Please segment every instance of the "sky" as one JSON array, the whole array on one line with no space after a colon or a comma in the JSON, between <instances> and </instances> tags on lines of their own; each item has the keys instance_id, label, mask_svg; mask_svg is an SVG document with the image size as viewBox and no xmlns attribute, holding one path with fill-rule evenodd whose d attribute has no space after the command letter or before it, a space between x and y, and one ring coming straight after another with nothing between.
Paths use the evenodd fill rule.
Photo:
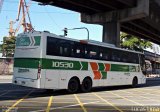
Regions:
<instances>
[{"instance_id":1,"label":"sky","mask_svg":"<svg viewBox=\"0 0 160 112\"><path fill-rule=\"evenodd\" d=\"M63 35L64 34L62 30L65 28L71 29L73 28L86 27L89 31L89 38L92 40L102 41L102 27L101 25L91 24L87 24L80 22L80 13L75 12L68 10L52 6L46 5L47 6L38 5L38 3L32 1L32 3L30 6L29 11L32 24L32 25L36 31L48 31L55 34L59 35ZM9 27L9 23L11 20L14 21L17 19L18 10L18 6L19 0L4 0L4 1L0 15L0 43L1 45L4 36L8 36ZM87 39L87 31L84 29L81 29L77 30L72 30L68 31L68 35L67 37L81 40L83 39ZM14 24L14 29L16 29L19 23L19 21ZM154 48L159 49L157 53L160 54L160 50L159 45L158 45ZM17 34L22 32L22 26ZM146 49L149 51L154 52L153 49ZM26 0L26 2L29 2L31 0ZM22 16L22 12L20 17L21 18Z\"/></svg>"},{"instance_id":2,"label":"sky","mask_svg":"<svg viewBox=\"0 0 160 112\"><path fill-rule=\"evenodd\" d=\"M103 41L102 40L102 26L100 25L91 24L87 24L80 22L80 13L75 12L68 10L52 6L46 5L47 6L38 5L38 3L32 1L32 3L29 9L32 25L36 31L48 31L55 34L59 35L63 35L63 31L62 31L65 27L70 29L75 28L84 27L88 28L89 32L89 36L91 40ZM8 36L9 27L9 23L11 20L14 21L16 20L18 12L18 4L19 0L4 0L4 1L0 15L0 44L3 39L4 36ZM78 30L74 30L68 31L68 37L81 40L82 39L87 39L87 31L84 29L80 29ZM14 28L17 28L17 26L19 22L17 22L14 24ZM22 31L22 27L21 27L18 33L21 33ZM30 0L26 0L27 3Z\"/></svg>"}]
</instances>

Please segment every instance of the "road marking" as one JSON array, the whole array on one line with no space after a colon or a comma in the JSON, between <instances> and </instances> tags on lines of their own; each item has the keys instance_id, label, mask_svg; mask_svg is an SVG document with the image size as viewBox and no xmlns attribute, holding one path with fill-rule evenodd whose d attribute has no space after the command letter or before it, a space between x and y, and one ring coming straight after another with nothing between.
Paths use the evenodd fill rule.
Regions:
<instances>
[{"instance_id":1,"label":"road marking","mask_svg":"<svg viewBox=\"0 0 160 112\"><path fill-rule=\"evenodd\" d=\"M52 108L49 110L54 110L68 108L73 107L80 106L80 104L73 104L75 105L70 105L59 107ZM94 101L96 102L91 102L83 103L83 105L92 104L96 104L101 101ZM35 111L29 111L32 112L40 112L45 110L37 110Z\"/></svg>"},{"instance_id":2,"label":"road marking","mask_svg":"<svg viewBox=\"0 0 160 112\"><path fill-rule=\"evenodd\" d=\"M67 99L67 100L75 100L77 102L74 97L73 98L56 98L56 100L66 100ZM90 97L89 95L88 97L84 97L80 99L86 99L88 101L88 100L92 100L93 101L93 100L96 100L97 101L97 99L94 98L94 99L88 98L88 97ZM87 99L86 98L87 98Z\"/></svg>"},{"instance_id":3,"label":"road marking","mask_svg":"<svg viewBox=\"0 0 160 112\"><path fill-rule=\"evenodd\" d=\"M132 89L134 90L138 90L139 91L140 90L144 92L151 92L151 91L154 92L153 95L155 92L160 93L160 90L156 89L148 89L144 88L146 89L142 88L144 89L140 88L136 88L138 89ZM151 93L151 94L152 94L153 93Z\"/></svg>"},{"instance_id":4,"label":"road marking","mask_svg":"<svg viewBox=\"0 0 160 112\"><path fill-rule=\"evenodd\" d=\"M26 95L22 98L15 102L12 106L8 108L5 112L9 112L10 111L13 109L15 109L13 108L26 98L33 92L33 90L31 91Z\"/></svg>"},{"instance_id":5,"label":"road marking","mask_svg":"<svg viewBox=\"0 0 160 112\"><path fill-rule=\"evenodd\" d=\"M160 95L149 93L143 92L139 90L132 90L135 91L145 94L143 95L149 95L158 96L159 98ZM151 101L155 101L160 102L160 100L156 100L151 98L144 97L145 96L141 96L139 97L143 97L147 99Z\"/></svg>"},{"instance_id":6,"label":"road marking","mask_svg":"<svg viewBox=\"0 0 160 112\"><path fill-rule=\"evenodd\" d=\"M45 104L49 102L40 101L36 101L26 100L22 102L33 103L43 104L44 103Z\"/></svg>"},{"instance_id":7,"label":"road marking","mask_svg":"<svg viewBox=\"0 0 160 112\"><path fill-rule=\"evenodd\" d=\"M116 96L124 99L131 102L141 106L143 106L143 105L139 103L129 99L119 95L109 91L110 93Z\"/></svg>"},{"instance_id":8,"label":"road marking","mask_svg":"<svg viewBox=\"0 0 160 112\"><path fill-rule=\"evenodd\" d=\"M48 106L47 107L46 112L49 112L50 111L51 103L52 105L53 96L51 96L48 102Z\"/></svg>"},{"instance_id":9,"label":"road marking","mask_svg":"<svg viewBox=\"0 0 160 112\"><path fill-rule=\"evenodd\" d=\"M58 100L54 102L57 103L65 103L74 104L78 102L76 101L62 101Z\"/></svg>"},{"instance_id":10,"label":"road marking","mask_svg":"<svg viewBox=\"0 0 160 112\"><path fill-rule=\"evenodd\" d=\"M137 96L139 97L147 99L145 100L135 100L138 101L146 101L150 100L160 102L160 100L157 100L149 98L139 95ZM121 92L132 94L137 95L135 94L134 93L123 90Z\"/></svg>"},{"instance_id":11,"label":"road marking","mask_svg":"<svg viewBox=\"0 0 160 112\"><path fill-rule=\"evenodd\" d=\"M160 95L149 93L143 92L139 90L132 90L135 91L145 94L143 95L151 95L158 96L159 98Z\"/></svg>"},{"instance_id":12,"label":"road marking","mask_svg":"<svg viewBox=\"0 0 160 112\"><path fill-rule=\"evenodd\" d=\"M113 104L104 99L95 93L93 93L93 94L103 101L110 105L120 112L123 112L121 109L117 107Z\"/></svg>"},{"instance_id":13,"label":"road marking","mask_svg":"<svg viewBox=\"0 0 160 112\"><path fill-rule=\"evenodd\" d=\"M76 99L80 105L84 112L87 112L86 107L85 109L84 105L80 100L76 94L74 94L74 95Z\"/></svg>"},{"instance_id":14,"label":"road marking","mask_svg":"<svg viewBox=\"0 0 160 112\"><path fill-rule=\"evenodd\" d=\"M74 100L76 98L72 97L72 98L65 97L61 98L56 98L56 100L62 100L69 99Z\"/></svg>"}]
</instances>

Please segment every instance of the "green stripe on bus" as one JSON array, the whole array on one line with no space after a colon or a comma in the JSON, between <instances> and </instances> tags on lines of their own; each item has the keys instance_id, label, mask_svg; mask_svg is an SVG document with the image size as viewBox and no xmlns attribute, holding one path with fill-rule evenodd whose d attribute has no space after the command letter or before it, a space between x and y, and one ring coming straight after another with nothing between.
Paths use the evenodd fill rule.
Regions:
<instances>
[{"instance_id":1,"label":"green stripe on bus","mask_svg":"<svg viewBox=\"0 0 160 112\"><path fill-rule=\"evenodd\" d=\"M19 59L21 58L17 59L15 57L14 63L14 67L18 67L29 68L38 68L39 61L41 60L42 65L42 69L52 69L67 70L88 70L88 62L81 62L81 63L78 61L61 60L49 59L42 59L38 58L40 59L36 58L38 59L29 58Z\"/></svg>"},{"instance_id":2,"label":"green stripe on bus","mask_svg":"<svg viewBox=\"0 0 160 112\"><path fill-rule=\"evenodd\" d=\"M65 60L49 59L32 58L15 58L14 61L14 67L31 68L38 68L39 61L40 63L41 61L42 69L50 69L67 70L88 70L88 62L73 61ZM140 70L141 69L137 66L131 65L112 64L111 63L111 67L110 71L114 71L127 72L139 72ZM99 70L97 71L106 72L104 71L105 67L103 63L98 63L99 66ZM102 75L104 74L106 73L102 73ZM106 75L102 76L105 77L105 76Z\"/></svg>"},{"instance_id":3,"label":"green stripe on bus","mask_svg":"<svg viewBox=\"0 0 160 112\"><path fill-rule=\"evenodd\" d=\"M129 72L129 66L127 65L123 65L115 64L111 64L111 71L116 71Z\"/></svg>"},{"instance_id":4,"label":"green stripe on bus","mask_svg":"<svg viewBox=\"0 0 160 112\"><path fill-rule=\"evenodd\" d=\"M107 79L107 72L101 72L102 76L101 80L102 79Z\"/></svg>"},{"instance_id":5,"label":"green stripe on bus","mask_svg":"<svg viewBox=\"0 0 160 112\"><path fill-rule=\"evenodd\" d=\"M98 63L99 67L99 71L104 71L105 67L103 63Z\"/></svg>"},{"instance_id":6,"label":"green stripe on bus","mask_svg":"<svg viewBox=\"0 0 160 112\"><path fill-rule=\"evenodd\" d=\"M67 70L80 70L81 69L81 65L79 61L75 61L63 60L47 59L42 59L42 69L52 69Z\"/></svg>"},{"instance_id":7,"label":"green stripe on bus","mask_svg":"<svg viewBox=\"0 0 160 112\"><path fill-rule=\"evenodd\" d=\"M22 59L24 58L20 59L16 59L15 57L14 62L14 67L18 67L27 68L38 68L39 63L40 59L36 58L38 59L34 58L36 59L31 58L33 59L26 58L28 59Z\"/></svg>"},{"instance_id":8,"label":"green stripe on bus","mask_svg":"<svg viewBox=\"0 0 160 112\"><path fill-rule=\"evenodd\" d=\"M82 66L82 70L88 70L88 62L81 62Z\"/></svg>"}]
</instances>

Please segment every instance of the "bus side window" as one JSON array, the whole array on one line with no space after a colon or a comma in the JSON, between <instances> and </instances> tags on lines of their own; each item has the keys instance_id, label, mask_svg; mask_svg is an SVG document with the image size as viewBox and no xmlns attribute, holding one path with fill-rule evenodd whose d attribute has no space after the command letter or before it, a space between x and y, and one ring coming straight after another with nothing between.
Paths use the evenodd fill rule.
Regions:
<instances>
[{"instance_id":1,"label":"bus side window","mask_svg":"<svg viewBox=\"0 0 160 112\"><path fill-rule=\"evenodd\" d=\"M122 51L114 50L112 52L112 56L111 57L112 61L116 61L120 62L121 58L120 56L121 56L120 52Z\"/></svg>"},{"instance_id":2,"label":"bus side window","mask_svg":"<svg viewBox=\"0 0 160 112\"><path fill-rule=\"evenodd\" d=\"M70 55L71 57L75 57L75 53L76 51L74 46L75 42L71 42L70 45L71 43L70 48L70 53L71 51Z\"/></svg>"},{"instance_id":3,"label":"bus side window","mask_svg":"<svg viewBox=\"0 0 160 112\"><path fill-rule=\"evenodd\" d=\"M138 54L134 53L133 54L131 57L132 59L132 63L134 63L138 64L139 63L138 60Z\"/></svg>"},{"instance_id":4,"label":"bus side window","mask_svg":"<svg viewBox=\"0 0 160 112\"><path fill-rule=\"evenodd\" d=\"M133 58L132 57L133 53L131 52L127 52L127 63L134 63L132 62Z\"/></svg>"},{"instance_id":5,"label":"bus side window","mask_svg":"<svg viewBox=\"0 0 160 112\"><path fill-rule=\"evenodd\" d=\"M121 61L125 63L128 62L128 53L125 51L121 53Z\"/></svg>"},{"instance_id":6,"label":"bus side window","mask_svg":"<svg viewBox=\"0 0 160 112\"><path fill-rule=\"evenodd\" d=\"M70 56L71 52L70 45L69 41L65 40L61 40L63 39L59 40L59 52L60 56L67 56L65 57Z\"/></svg>"},{"instance_id":7,"label":"bus side window","mask_svg":"<svg viewBox=\"0 0 160 112\"><path fill-rule=\"evenodd\" d=\"M98 51L98 46L87 45L85 51L85 57L91 59L98 59L98 57L99 51L98 53L99 49Z\"/></svg>"},{"instance_id":8,"label":"bus side window","mask_svg":"<svg viewBox=\"0 0 160 112\"><path fill-rule=\"evenodd\" d=\"M100 60L104 60L109 61L111 60L111 49L107 48L105 48L101 47L100 50L99 56Z\"/></svg>"},{"instance_id":9,"label":"bus side window","mask_svg":"<svg viewBox=\"0 0 160 112\"><path fill-rule=\"evenodd\" d=\"M55 56L59 55L59 43L58 39L50 37L47 37L47 41L46 54L49 55L57 55Z\"/></svg>"},{"instance_id":10,"label":"bus side window","mask_svg":"<svg viewBox=\"0 0 160 112\"><path fill-rule=\"evenodd\" d=\"M120 53L121 55L121 62L128 63L133 63L138 64L139 62L138 63L139 58L138 60L138 54L136 53L124 51Z\"/></svg>"},{"instance_id":11,"label":"bus side window","mask_svg":"<svg viewBox=\"0 0 160 112\"><path fill-rule=\"evenodd\" d=\"M73 49L74 53L74 57L81 58L85 57L84 56L84 48L83 44L81 44L77 42L76 41L73 48L74 50Z\"/></svg>"}]
</instances>

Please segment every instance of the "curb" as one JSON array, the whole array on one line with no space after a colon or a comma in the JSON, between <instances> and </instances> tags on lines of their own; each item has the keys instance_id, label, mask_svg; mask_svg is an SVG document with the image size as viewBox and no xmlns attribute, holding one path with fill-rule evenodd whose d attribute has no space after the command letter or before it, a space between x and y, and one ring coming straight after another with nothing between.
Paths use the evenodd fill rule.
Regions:
<instances>
[{"instance_id":1,"label":"curb","mask_svg":"<svg viewBox=\"0 0 160 112\"><path fill-rule=\"evenodd\" d=\"M12 79L13 75L0 75L0 79L5 79L3 80L8 79Z\"/></svg>"}]
</instances>

